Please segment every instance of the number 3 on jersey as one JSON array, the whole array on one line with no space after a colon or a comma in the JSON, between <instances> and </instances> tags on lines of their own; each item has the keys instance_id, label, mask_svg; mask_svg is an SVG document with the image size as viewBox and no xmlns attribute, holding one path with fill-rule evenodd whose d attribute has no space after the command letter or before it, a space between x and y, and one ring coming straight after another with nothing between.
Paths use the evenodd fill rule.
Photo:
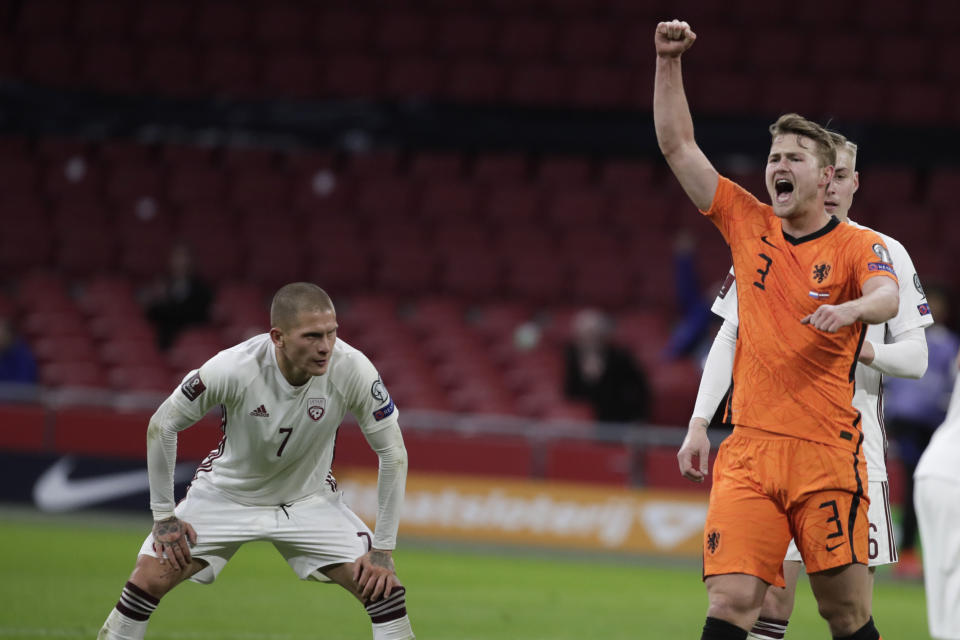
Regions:
<instances>
[{"instance_id":1,"label":"number 3 on jersey","mask_svg":"<svg viewBox=\"0 0 960 640\"><path fill-rule=\"evenodd\" d=\"M285 434L284 438L278 449L276 456L280 457L292 433L293 428L280 428L278 433Z\"/></svg>"},{"instance_id":2,"label":"number 3 on jersey","mask_svg":"<svg viewBox=\"0 0 960 640\"><path fill-rule=\"evenodd\" d=\"M762 253L758 256L765 261L765 267L762 269L757 269L756 272L761 276L759 281L754 281L753 284L762 290L765 290L765 280L769 272L772 262L772 258Z\"/></svg>"}]
</instances>

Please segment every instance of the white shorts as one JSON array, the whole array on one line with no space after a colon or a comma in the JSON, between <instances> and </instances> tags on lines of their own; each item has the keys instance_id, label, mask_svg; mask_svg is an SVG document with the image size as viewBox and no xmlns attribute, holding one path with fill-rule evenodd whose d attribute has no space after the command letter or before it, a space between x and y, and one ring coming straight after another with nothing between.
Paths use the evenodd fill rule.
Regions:
<instances>
[{"instance_id":1,"label":"white shorts","mask_svg":"<svg viewBox=\"0 0 960 640\"><path fill-rule=\"evenodd\" d=\"M930 635L938 640L960 640L960 579L960 529L956 526L960 519L960 489L956 482L936 477L919 477L915 483L914 498L923 552L924 577Z\"/></svg>"},{"instance_id":2,"label":"white shorts","mask_svg":"<svg viewBox=\"0 0 960 640\"><path fill-rule=\"evenodd\" d=\"M869 481L868 486L868 494L870 498L870 503L868 511L869 529L869 551L868 566L873 567L896 563L898 559L890 508L890 500L889 485L887 481ZM784 560L802 562L802 557L794 541L791 540Z\"/></svg>"},{"instance_id":3,"label":"white shorts","mask_svg":"<svg viewBox=\"0 0 960 640\"><path fill-rule=\"evenodd\" d=\"M341 493L311 497L283 506L250 506L237 503L216 492L194 485L175 509L177 517L191 524L197 533L198 541L191 551L193 556L207 562L208 566L189 578L197 583L210 584L242 544L253 541L270 541L301 579L330 581L319 569L336 564L352 562L370 550L372 539L371 531L343 502ZM140 554L158 557L152 547L153 537L151 532L141 547Z\"/></svg>"}]
</instances>

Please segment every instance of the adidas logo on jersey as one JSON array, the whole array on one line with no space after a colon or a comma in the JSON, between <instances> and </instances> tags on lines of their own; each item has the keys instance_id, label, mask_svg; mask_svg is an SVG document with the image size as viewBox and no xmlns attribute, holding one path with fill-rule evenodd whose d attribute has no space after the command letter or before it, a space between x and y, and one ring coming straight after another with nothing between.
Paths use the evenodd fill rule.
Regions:
<instances>
[{"instance_id":1,"label":"adidas logo on jersey","mask_svg":"<svg viewBox=\"0 0 960 640\"><path fill-rule=\"evenodd\" d=\"M248 414L255 417L269 417L269 414L266 409L264 405L261 405L252 411Z\"/></svg>"}]
</instances>

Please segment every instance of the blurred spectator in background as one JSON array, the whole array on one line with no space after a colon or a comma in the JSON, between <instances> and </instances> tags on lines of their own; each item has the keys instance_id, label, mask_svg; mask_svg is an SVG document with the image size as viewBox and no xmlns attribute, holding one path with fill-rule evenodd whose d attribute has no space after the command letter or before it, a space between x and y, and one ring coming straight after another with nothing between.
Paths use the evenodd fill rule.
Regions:
<instances>
[{"instance_id":1,"label":"blurred spectator in background","mask_svg":"<svg viewBox=\"0 0 960 640\"><path fill-rule=\"evenodd\" d=\"M681 231L676 237L674 243L674 270L676 299L680 317L671 334L666 350L666 356L670 359L689 357L695 360L702 367L720 323L721 319L711 311L711 306L718 287L712 287L708 292L702 289L696 268L695 257L696 240L689 232Z\"/></svg>"},{"instance_id":2,"label":"blurred spectator in background","mask_svg":"<svg viewBox=\"0 0 960 640\"><path fill-rule=\"evenodd\" d=\"M936 428L944 421L956 373L953 362L960 346L960 337L949 328L950 316L950 299L945 289L931 285L926 294L928 309L937 323L926 329L926 337L928 348L928 367L924 376L918 380L899 378L884 379L885 422L896 443L904 468L904 498L902 524L902 533L900 537L900 561L894 573L902 577L919 578L922 574L920 562L914 551L917 534L917 523L914 505L914 487L913 476L919 460Z\"/></svg>"},{"instance_id":3,"label":"blurred spectator in background","mask_svg":"<svg viewBox=\"0 0 960 640\"><path fill-rule=\"evenodd\" d=\"M30 348L16 333L11 319L0 315L0 384L8 383L35 384L38 382L36 361Z\"/></svg>"},{"instance_id":4,"label":"blurred spectator in background","mask_svg":"<svg viewBox=\"0 0 960 640\"><path fill-rule=\"evenodd\" d=\"M611 322L605 315L596 310L586 309L576 314L572 322L572 339L566 347L565 360L565 395L570 399L588 401L593 407L595 418L602 422L627 422L648 420L650 413L650 390L647 377L629 351L611 343Z\"/></svg>"},{"instance_id":5,"label":"blurred spectator in background","mask_svg":"<svg viewBox=\"0 0 960 640\"><path fill-rule=\"evenodd\" d=\"M206 324L209 320L209 312L214 293L209 285L196 273L191 250L183 243L174 246L170 255L167 273L156 280L146 292L144 301L148 317L155 327L158 345L161 349L167 349L183 329L191 325Z\"/></svg>"}]
</instances>

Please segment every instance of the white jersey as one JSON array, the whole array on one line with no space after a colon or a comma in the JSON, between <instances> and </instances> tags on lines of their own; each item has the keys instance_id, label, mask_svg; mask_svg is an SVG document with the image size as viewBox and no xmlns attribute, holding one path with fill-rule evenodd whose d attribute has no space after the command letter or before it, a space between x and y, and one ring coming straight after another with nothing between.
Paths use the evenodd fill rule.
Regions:
<instances>
[{"instance_id":1,"label":"white jersey","mask_svg":"<svg viewBox=\"0 0 960 640\"><path fill-rule=\"evenodd\" d=\"M937 428L919 461L914 474L915 478L928 477L937 477L955 482L956 474L954 467L960 459L960 372L958 372L955 382L947 414L943 423Z\"/></svg>"},{"instance_id":2,"label":"white jersey","mask_svg":"<svg viewBox=\"0 0 960 640\"><path fill-rule=\"evenodd\" d=\"M327 372L298 387L292 386L280 372L270 334L261 334L218 354L187 376L168 401L173 407L172 423L180 430L198 421L213 407L220 405L223 410L221 443L200 464L193 484L210 486L241 504L263 506L288 504L313 495L334 492L335 486L330 473L337 431L347 411L353 413L366 436L397 424L398 412L372 364L364 354L338 339L335 344Z\"/></svg>"},{"instance_id":3,"label":"white jersey","mask_svg":"<svg viewBox=\"0 0 960 640\"><path fill-rule=\"evenodd\" d=\"M908 330L932 325L934 321L926 302L926 298L911 258L903 245L887 235L877 232L886 244L899 281L899 307L897 315L882 325L868 325L866 339L875 344L883 344ZM883 421L882 396L882 373L868 366L858 364L855 371L855 391L852 405L861 413L864 438L864 451L870 481L887 479L885 460L887 441ZM723 285L711 308L714 313L735 325L739 324L735 274L732 266ZM851 221L847 223L862 229L870 229Z\"/></svg>"}]
</instances>

